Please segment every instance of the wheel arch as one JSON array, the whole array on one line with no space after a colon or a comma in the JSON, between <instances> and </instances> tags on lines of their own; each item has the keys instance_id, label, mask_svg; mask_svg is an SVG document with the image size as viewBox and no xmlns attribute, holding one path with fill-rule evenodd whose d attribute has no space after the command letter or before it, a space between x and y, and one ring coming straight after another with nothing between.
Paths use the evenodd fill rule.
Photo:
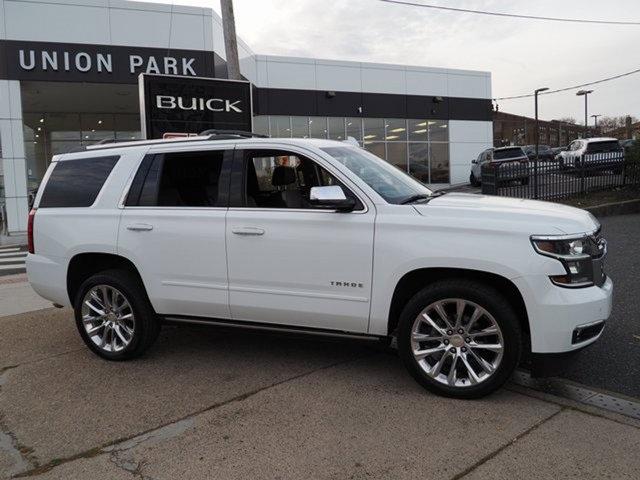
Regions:
<instances>
[{"instance_id":1,"label":"wheel arch","mask_svg":"<svg viewBox=\"0 0 640 480\"><path fill-rule=\"evenodd\" d=\"M84 281L91 276L102 271L113 269L118 269L130 272L143 288L146 292L140 273L134 264L127 258L114 254L94 252L87 252L78 254L71 258L67 270L67 276L66 281L67 291L71 305L74 305L75 300L78 290Z\"/></svg>"},{"instance_id":2,"label":"wheel arch","mask_svg":"<svg viewBox=\"0 0 640 480\"><path fill-rule=\"evenodd\" d=\"M453 279L457 278L477 281L486 285L490 285L502 293L514 309L519 320L525 341L525 348L530 352L530 329L528 316L525 303L521 293L515 284L505 277L497 274L478 270L455 268L420 268L406 273L397 283L392 297L387 324L387 334L391 335L395 332L403 306L420 290L430 284L446 279Z\"/></svg>"}]
</instances>

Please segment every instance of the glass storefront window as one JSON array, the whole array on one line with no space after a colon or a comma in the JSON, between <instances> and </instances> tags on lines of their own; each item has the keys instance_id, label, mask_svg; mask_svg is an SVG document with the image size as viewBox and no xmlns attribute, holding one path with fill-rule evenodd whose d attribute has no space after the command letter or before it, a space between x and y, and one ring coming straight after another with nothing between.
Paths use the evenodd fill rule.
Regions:
<instances>
[{"instance_id":1,"label":"glass storefront window","mask_svg":"<svg viewBox=\"0 0 640 480\"><path fill-rule=\"evenodd\" d=\"M448 142L448 122L444 121L440 121L428 120L429 140L431 142Z\"/></svg>"},{"instance_id":2,"label":"glass storefront window","mask_svg":"<svg viewBox=\"0 0 640 480\"><path fill-rule=\"evenodd\" d=\"M449 183L450 174L449 159L449 143L430 143L430 183L434 184L441 183Z\"/></svg>"},{"instance_id":3,"label":"glass storefront window","mask_svg":"<svg viewBox=\"0 0 640 480\"><path fill-rule=\"evenodd\" d=\"M309 117L309 132L311 138L316 138L327 139L327 117Z\"/></svg>"},{"instance_id":4,"label":"glass storefront window","mask_svg":"<svg viewBox=\"0 0 640 480\"><path fill-rule=\"evenodd\" d=\"M385 126L384 119L380 118L363 118L364 132L364 136L363 138L365 142L380 141L384 140L385 132Z\"/></svg>"},{"instance_id":5,"label":"glass storefront window","mask_svg":"<svg viewBox=\"0 0 640 480\"><path fill-rule=\"evenodd\" d=\"M291 138L291 131L290 116L270 116L270 127L271 137L278 138Z\"/></svg>"},{"instance_id":6,"label":"glass storefront window","mask_svg":"<svg viewBox=\"0 0 640 480\"><path fill-rule=\"evenodd\" d=\"M114 120L113 115L95 114L85 114L81 116L81 134L83 142L97 142L103 140L111 140L115 139L114 124Z\"/></svg>"},{"instance_id":7,"label":"glass storefront window","mask_svg":"<svg viewBox=\"0 0 640 480\"><path fill-rule=\"evenodd\" d=\"M388 142L387 145L387 161L403 171L406 172L408 171L407 166L407 146L405 142Z\"/></svg>"},{"instance_id":8,"label":"glass storefront window","mask_svg":"<svg viewBox=\"0 0 640 480\"><path fill-rule=\"evenodd\" d=\"M388 141L400 141L405 142L407 139L406 119L387 119L385 123L386 130L386 134L385 139Z\"/></svg>"},{"instance_id":9,"label":"glass storefront window","mask_svg":"<svg viewBox=\"0 0 640 480\"><path fill-rule=\"evenodd\" d=\"M426 143L409 143L409 173L418 180L423 183L430 183L429 172L429 145Z\"/></svg>"},{"instance_id":10,"label":"glass storefront window","mask_svg":"<svg viewBox=\"0 0 640 480\"><path fill-rule=\"evenodd\" d=\"M269 116L253 116L253 132L264 135L269 135Z\"/></svg>"},{"instance_id":11,"label":"glass storefront window","mask_svg":"<svg viewBox=\"0 0 640 480\"><path fill-rule=\"evenodd\" d=\"M309 138L309 121L308 117L304 116L291 116L292 133L292 137L297 138Z\"/></svg>"},{"instance_id":12,"label":"glass storefront window","mask_svg":"<svg viewBox=\"0 0 640 480\"><path fill-rule=\"evenodd\" d=\"M386 160L385 147L385 142L365 142L364 147L366 150L377 156L382 159Z\"/></svg>"},{"instance_id":13,"label":"glass storefront window","mask_svg":"<svg viewBox=\"0 0 640 480\"><path fill-rule=\"evenodd\" d=\"M337 117L328 117L328 138L334 140L345 140L345 126L343 117L335 118Z\"/></svg>"},{"instance_id":14,"label":"glass storefront window","mask_svg":"<svg viewBox=\"0 0 640 480\"><path fill-rule=\"evenodd\" d=\"M409 141L428 141L428 137L427 120L415 119L408 119L408 129Z\"/></svg>"},{"instance_id":15,"label":"glass storefront window","mask_svg":"<svg viewBox=\"0 0 640 480\"><path fill-rule=\"evenodd\" d=\"M362 119L355 117L347 117L345 120L346 132L346 136L355 138L360 144L362 141Z\"/></svg>"}]
</instances>

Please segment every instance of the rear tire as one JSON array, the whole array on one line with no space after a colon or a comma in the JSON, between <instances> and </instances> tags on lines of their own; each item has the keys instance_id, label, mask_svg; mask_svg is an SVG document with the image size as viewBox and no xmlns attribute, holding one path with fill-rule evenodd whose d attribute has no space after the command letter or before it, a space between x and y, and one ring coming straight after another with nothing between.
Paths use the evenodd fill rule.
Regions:
<instances>
[{"instance_id":1,"label":"rear tire","mask_svg":"<svg viewBox=\"0 0 640 480\"><path fill-rule=\"evenodd\" d=\"M397 339L399 354L405 366L417 382L429 391L443 396L465 399L480 398L497 390L508 380L519 362L522 350L521 329L517 316L510 304L496 289L474 281L459 279L450 279L429 285L416 294L406 305L400 316ZM447 323L440 312L448 316ZM425 313L430 320L424 318Z\"/></svg>"},{"instance_id":2,"label":"rear tire","mask_svg":"<svg viewBox=\"0 0 640 480\"><path fill-rule=\"evenodd\" d=\"M78 291L74 304L76 326L85 344L96 354L106 359L115 361L132 359L141 355L154 343L160 333L160 323L139 280L126 270L107 270L94 275L83 282Z\"/></svg>"}]
</instances>

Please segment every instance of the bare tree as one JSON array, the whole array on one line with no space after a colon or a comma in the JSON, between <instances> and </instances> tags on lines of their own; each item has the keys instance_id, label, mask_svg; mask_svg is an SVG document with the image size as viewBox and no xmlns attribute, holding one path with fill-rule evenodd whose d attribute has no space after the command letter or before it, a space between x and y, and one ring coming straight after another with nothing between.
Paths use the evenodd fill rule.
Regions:
<instances>
[{"instance_id":1,"label":"bare tree","mask_svg":"<svg viewBox=\"0 0 640 480\"><path fill-rule=\"evenodd\" d=\"M598 126L601 132L605 132L617 129L626 126L626 121L627 115L623 115L619 116L603 116L598 119ZM638 122L638 118L634 116L630 116L631 118L631 122L634 123Z\"/></svg>"}]
</instances>

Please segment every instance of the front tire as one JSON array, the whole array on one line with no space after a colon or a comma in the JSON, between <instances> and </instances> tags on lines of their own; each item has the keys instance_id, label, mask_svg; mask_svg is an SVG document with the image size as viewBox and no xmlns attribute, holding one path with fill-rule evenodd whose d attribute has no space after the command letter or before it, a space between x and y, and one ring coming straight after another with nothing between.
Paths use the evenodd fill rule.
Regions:
<instances>
[{"instance_id":1,"label":"front tire","mask_svg":"<svg viewBox=\"0 0 640 480\"><path fill-rule=\"evenodd\" d=\"M451 279L429 285L415 295L407 304L401 314L398 329L398 346L399 354L405 366L418 383L431 392L448 397L467 399L483 397L500 388L509 378L518 364L522 350L521 331L517 316L508 301L495 289L474 281L458 279Z\"/></svg>"},{"instance_id":2,"label":"front tire","mask_svg":"<svg viewBox=\"0 0 640 480\"><path fill-rule=\"evenodd\" d=\"M470 178L470 182L471 186L476 187L480 186L481 182L480 181L476 179L475 175L471 171Z\"/></svg>"},{"instance_id":3,"label":"front tire","mask_svg":"<svg viewBox=\"0 0 640 480\"><path fill-rule=\"evenodd\" d=\"M160 324L151 305L140 281L128 272L121 270L108 270L94 275L83 282L78 291L74 305L76 325L84 342L94 353L108 360L127 360L142 355L157 339L160 329Z\"/></svg>"}]
</instances>

